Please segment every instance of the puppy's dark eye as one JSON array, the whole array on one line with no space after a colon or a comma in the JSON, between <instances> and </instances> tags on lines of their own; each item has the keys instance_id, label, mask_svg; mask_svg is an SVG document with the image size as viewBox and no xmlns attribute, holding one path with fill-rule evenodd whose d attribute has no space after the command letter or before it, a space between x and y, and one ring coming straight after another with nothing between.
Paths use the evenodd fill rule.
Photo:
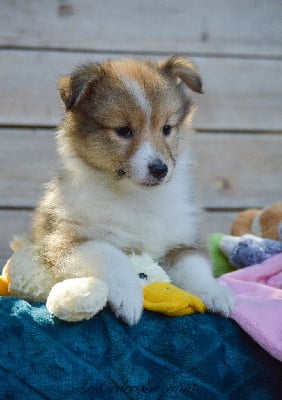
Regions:
<instances>
[{"instance_id":1,"label":"puppy's dark eye","mask_svg":"<svg viewBox=\"0 0 282 400\"><path fill-rule=\"evenodd\" d=\"M163 128L163 133L166 137L167 136L171 133L172 127L169 125L165 125Z\"/></svg>"},{"instance_id":2,"label":"puppy's dark eye","mask_svg":"<svg viewBox=\"0 0 282 400\"><path fill-rule=\"evenodd\" d=\"M132 131L129 127L125 126L125 127L118 128L116 131L117 134L122 137L127 139L133 136L133 132Z\"/></svg>"}]
</instances>

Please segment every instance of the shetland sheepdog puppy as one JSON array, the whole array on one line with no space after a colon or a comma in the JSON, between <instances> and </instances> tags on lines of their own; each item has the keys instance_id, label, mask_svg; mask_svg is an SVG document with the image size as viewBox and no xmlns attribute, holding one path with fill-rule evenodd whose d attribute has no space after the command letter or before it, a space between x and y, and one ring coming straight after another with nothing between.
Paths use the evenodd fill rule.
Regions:
<instances>
[{"instance_id":1,"label":"shetland sheepdog puppy","mask_svg":"<svg viewBox=\"0 0 282 400\"><path fill-rule=\"evenodd\" d=\"M130 324L137 323L143 310L143 296L141 284L128 255L148 253L167 271L173 283L201 298L209 310L227 315L233 302L231 293L213 278L209 262L204 253L200 230L200 210L195 193L189 146L190 137L187 126L191 121L194 108L188 91L201 92L201 78L194 63L181 57L173 57L159 62L153 62L130 59L91 63L79 67L70 75L59 79L59 92L66 111L64 119L58 133L58 149L63 162L61 172L48 186L45 194L35 213L32 237L38 251L38 256L52 273L56 280L81 277L97 277L106 282L109 288L108 302L115 314Z\"/></svg>"}]
</instances>

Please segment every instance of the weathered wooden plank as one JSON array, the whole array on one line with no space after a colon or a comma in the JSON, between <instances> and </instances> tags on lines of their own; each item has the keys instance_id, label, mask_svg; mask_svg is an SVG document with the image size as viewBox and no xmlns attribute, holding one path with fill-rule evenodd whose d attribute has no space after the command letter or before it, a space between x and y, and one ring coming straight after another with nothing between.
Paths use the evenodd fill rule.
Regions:
<instances>
[{"instance_id":1,"label":"weathered wooden plank","mask_svg":"<svg viewBox=\"0 0 282 400\"><path fill-rule=\"evenodd\" d=\"M14 236L23 234L29 232L31 227L32 215L32 211L14 210L15 211L0 210L0 272L1 268L4 264L3 260L7 259L11 254L12 252L9 246L10 242ZM232 212L208 212L206 218L206 228L208 233L216 232L229 233L231 224L233 220L236 213Z\"/></svg>"},{"instance_id":2,"label":"weathered wooden plank","mask_svg":"<svg viewBox=\"0 0 282 400\"><path fill-rule=\"evenodd\" d=\"M194 125L197 129L244 130L282 130L282 98L281 94L282 80L282 60L264 60L209 58L195 58L203 78L205 95L194 95L194 100L199 106L199 111L196 117ZM10 125L49 126L58 124L62 115L62 110L56 88L56 81L60 75L70 72L76 65L91 59L99 61L107 59L109 55L103 54L92 56L85 54L55 52L27 51L13 51L1 50L0 54L1 70L4 77L1 81L1 93L6 95L0 96L0 124Z\"/></svg>"},{"instance_id":3,"label":"weathered wooden plank","mask_svg":"<svg viewBox=\"0 0 282 400\"><path fill-rule=\"evenodd\" d=\"M57 157L55 148L54 131L50 130L24 129L25 130L3 129L0 133L0 206L16 206L25 207L34 206L39 199L43 190L42 184L48 181L53 176L57 163Z\"/></svg>"},{"instance_id":4,"label":"weathered wooden plank","mask_svg":"<svg viewBox=\"0 0 282 400\"><path fill-rule=\"evenodd\" d=\"M208 235L214 233L219 233L230 234L231 230L231 227L236 216L237 216L238 212L230 211L211 211L206 213L204 221L205 223L206 233L207 231Z\"/></svg>"},{"instance_id":5,"label":"weathered wooden plank","mask_svg":"<svg viewBox=\"0 0 282 400\"><path fill-rule=\"evenodd\" d=\"M280 174L282 154L282 135L226 134L210 134L199 133L192 136L193 145L197 154L199 179L202 187L202 204L209 208L220 208L261 207L282 198L282 191ZM58 164L55 149L54 131L50 130L16 129L0 129L0 206L27 207L34 206L42 194L42 184L49 180Z\"/></svg>"},{"instance_id":6,"label":"weathered wooden plank","mask_svg":"<svg viewBox=\"0 0 282 400\"><path fill-rule=\"evenodd\" d=\"M44 1L30 0L2 0L1 5L0 24L1 28L0 45L7 46L31 46L35 47L100 50L104 51L179 52L267 55L281 55L282 49L282 9L281 2L276 0L239 0L235 1L217 0L180 0L173 2L165 0L120 0L117 4L116 0L84 0L79 2L72 0L61 1L53 0Z\"/></svg>"},{"instance_id":7,"label":"weathered wooden plank","mask_svg":"<svg viewBox=\"0 0 282 400\"><path fill-rule=\"evenodd\" d=\"M282 198L281 175L280 177L282 153L282 135L228 134L196 134L193 139L195 144L194 147L198 156L199 170L199 174L202 190L202 202L206 207L217 208L234 208L263 207Z\"/></svg>"},{"instance_id":8,"label":"weathered wooden plank","mask_svg":"<svg viewBox=\"0 0 282 400\"><path fill-rule=\"evenodd\" d=\"M9 244L14 236L29 232L30 230L32 218L32 211L16 211L0 210L0 258L3 259L8 258L12 252L10 248ZM0 263L0 271L2 265Z\"/></svg>"}]
</instances>

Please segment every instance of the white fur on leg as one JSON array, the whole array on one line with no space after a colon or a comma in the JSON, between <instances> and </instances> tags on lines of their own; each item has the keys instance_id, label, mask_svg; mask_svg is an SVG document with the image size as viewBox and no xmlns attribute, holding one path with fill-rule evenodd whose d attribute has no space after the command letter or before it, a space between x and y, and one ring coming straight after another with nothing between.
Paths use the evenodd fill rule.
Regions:
<instances>
[{"instance_id":1,"label":"white fur on leg","mask_svg":"<svg viewBox=\"0 0 282 400\"><path fill-rule=\"evenodd\" d=\"M107 302L108 290L107 285L103 282L95 278L77 278L65 280L54 285L49 294L46 304L48 311L60 319L73 322L92 318L97 313L104 308Z\"/></svg>"},{"instance_id":2,"label":"white fur on leg","mask_svg":"<svg viewBox=\"0 0 282 400\"><path fill-rule=\"evenodd\" d=\"M108 285L109 291L108 300L116 315L124 320L129 324L133 324L137 323L141 316L143 309L143 292L141 284L134 267L128 256L124 253L107 242L97 241L88 241L76 247L73 253L65 260L68 271L73 276L92 276L102 280Z\"/></svg>"},{"instance_id":3,"label":"white fur on leg","mask_svg":"<svg viewBox=\"0 0 282 400\"><path fill-rule=\"evenodd\" d=\"M225 316L228 316L234 303L233 295L227 288L221 285L213 278L210 265L207 259L200 255L193 255L189 256L187 255L180 260L177 264L168 270L168 273L174 283L179 286L197 296L204 302L208 310L221 313Z\"/></svg>"}]
</instances>

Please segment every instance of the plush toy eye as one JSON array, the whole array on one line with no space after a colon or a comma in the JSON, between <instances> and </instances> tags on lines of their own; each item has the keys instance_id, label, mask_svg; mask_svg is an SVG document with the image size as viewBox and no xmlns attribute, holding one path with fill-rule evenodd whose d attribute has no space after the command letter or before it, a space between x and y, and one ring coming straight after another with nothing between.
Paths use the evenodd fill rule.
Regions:
<instances>
[{"instance_id":1,"label":"plush toy eye","mask_svg":"<svg viewBox=\"0 0 282 400\"><path fill-rule=\"evenodd\" d=\"M146 280L147 279L147 275L144 273L139 273L139 278Z\"/></svg>"},{"instance_id":2,"label":"plush toy eye","mask_svg":"<svg viewBox=\"0 0 282 400\"><path fill-rule=\"evenodd\" d=\"M163 128L163 133L166 137L167 136L171 133L172 127L169 125L165 125Z\"/></svg>"},{"instance_id":3,"label":"plush toy eye","mask_svg":"<svg viewBox=\"0 0 282 400\"><path fill-rule=\"evenodd\" d=\"M129 127L125 126L125 127L118 128L116 131L117 134L122 137L127 139L133 136L133 132L132 131Z\"/></svg>"}]
</instances>

